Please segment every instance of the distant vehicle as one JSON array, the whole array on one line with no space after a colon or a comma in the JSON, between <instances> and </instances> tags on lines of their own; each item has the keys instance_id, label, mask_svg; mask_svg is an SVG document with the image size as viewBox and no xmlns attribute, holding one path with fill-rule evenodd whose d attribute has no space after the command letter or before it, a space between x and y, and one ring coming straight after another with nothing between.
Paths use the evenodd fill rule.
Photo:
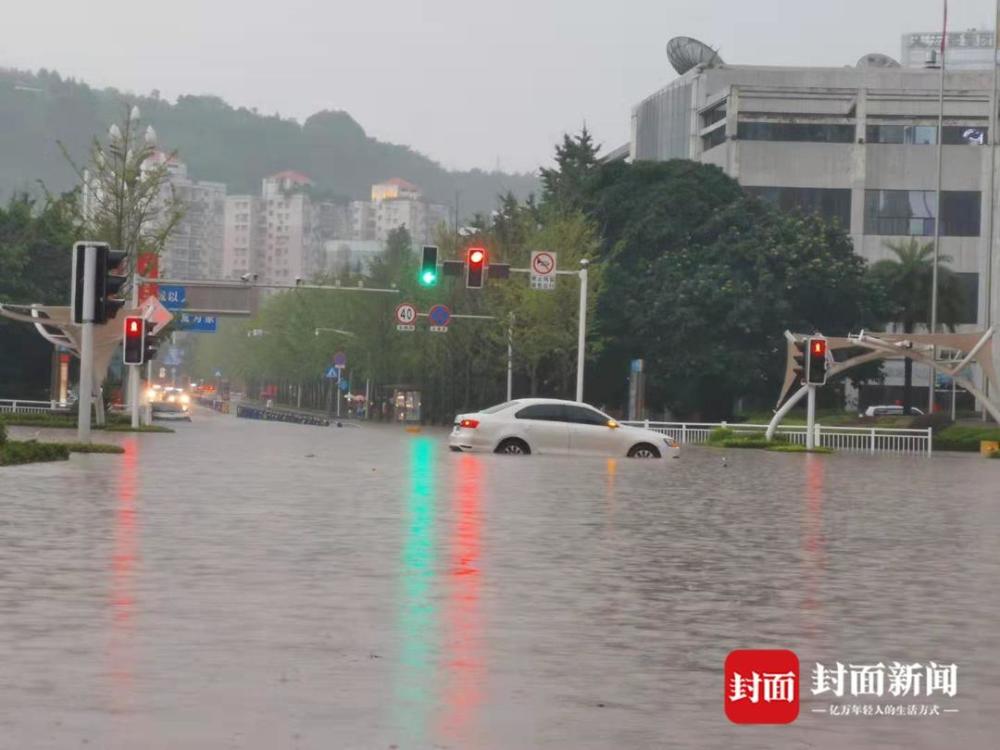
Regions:
<instances>
[{"instance_id":1,"label":"distant vehicle","mask_svg":"<svg viewBox=\"0 0 1000 750\"><path fill-rule=\"evenodd\" d=\"M150 400L153 419L166 420L178 420L191 421L190 406L190 396L180 388L168 387L151 389L146 393Z\"/></svg>"},{"instance_id":2,"label":"distant vehicle","mask_svg":"<svg viewBox=\"0 0 1000 750\"><path fill-rule=\"evenodd\" d=\"M858 417L870 417L897 416L901 416L905 413L902 405L874 405L869 407ZM911 407L911 411L913 415L923 416L924 412L916 407Z\"/></svg>"},{"instance_id":3,"label":"distant vehicle","mask_svg":"<svg viewBox=\"0 0 1000 750\"><path fill-rule=\"evenodd\" d=\"M507 402L472 413L458 415L449 438L449 446L453 451L470 452L492 452L506 454L588 454L645 458L678 457L680 445L671 438L647 429L625 426L585 403L552 399L527 398Z\"/></svg>"}]
</instances>

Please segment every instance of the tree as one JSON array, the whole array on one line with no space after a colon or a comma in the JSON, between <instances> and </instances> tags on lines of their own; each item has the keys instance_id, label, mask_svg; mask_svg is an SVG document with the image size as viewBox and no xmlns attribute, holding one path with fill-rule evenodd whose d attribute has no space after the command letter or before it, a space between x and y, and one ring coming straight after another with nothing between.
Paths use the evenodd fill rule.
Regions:
<instances>
[{"instance_id":1,"label":"tree","mask_svg":"<svg viewBox=\"0 0 1000 750\"><path fill-rule=\"evenodd\" d=\"M885 241L885 245L896 257L875 262L871 269L872 276L885 288L890 304L889 319L898 323L905 333L913 333L918 325L929 326L931 315L931 293L933 281L933 242L921 244L915 237L904 241ZM964 305L964 291L958 278L946 264L952 260L948 255L940 255L938 270L938 322L953 330L961 317ZM912 414L912 360L907 357L904 361L904 391L903 402L904 414Z\"/></svg>"},{"instance_id":2,"label":"tree","mask_svg":"<svg viewBox=\"0 0 1000 750\"><path fill-rule=\"evenodd\" d=\"M681 160L662 163L611 164L601 168L594 181L594 216L603 235L602 263L607 269L597 312L607 345L599 361L594 387L601 400L623 402L629 359L646 359L648 404L710 419L729 418L738 397L767 401L778 391L782 374L785 330L819 330L834 336L871 320L871 284L865 279L866 262L854 253L849 236L815 216L784 215L767 204L745 195L737 183L714 167Z\"/></svg>"},{"instance_id":3,"label":"tree","mask_svg":"<svg viewBox=\"0 0 1000 750\"><path fill-rule=\"evenodd\" d=\"M170 179L169 166L177 154L161 154L156 147L156 134L150 125L142 131L138 107L125 105L125 115L120 123L111 124L106 145L95 137L91 143L89 167L79 168L64 147L64 154L81 181L81 199L78 204L80 222L90 239L100 240L128 253L131 271L135 272L139 255L146 253L160 254L183 215L183 203L175 194Z\"/></svg>"},{"instance_id":4,"label":"tree","mask_svg":"<svg viewBox=\"0 0 1000 750\"><path fill-rule=\"evenodd\" d=\"M594 143L591 135L585 125L580 133L574 136L564 134L562 144L556 147L556 168L544 168L540 169L543 186L542 199L543 208L557 213L562 212L587 211L590 207L591 191L590 183L598 169L597 155L600 147Z\"/></svg>"},{"instance_id":5,"label":"tree","mask_svg":"<svg viewBox=\"0 0 1000 750\"><path fill-rule=\"evenodd\" d=\"M39 303L61 305L69 304L69 288L71 247L76 235L72 194L56 198L50 196L42 203L24 194L18 194L11 199L5 208L0 205L0 302L27 304ZM7 395L25 398L47 399L51 346L30 326L0 318L0 353L12 355L0 357L0 378Z\"/></svg>"}]
</instances>

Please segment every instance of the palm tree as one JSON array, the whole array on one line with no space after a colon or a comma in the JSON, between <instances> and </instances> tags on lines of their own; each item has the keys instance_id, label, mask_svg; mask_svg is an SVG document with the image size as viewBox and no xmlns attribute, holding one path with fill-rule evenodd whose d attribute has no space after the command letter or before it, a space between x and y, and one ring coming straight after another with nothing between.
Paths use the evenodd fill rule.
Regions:
<instances>
[{"instance_id":1,"label":"palm tree","mask_svg":"<svg viewBox=\"0 0 1000 750\"><path fill-rule=\"evenodd\" d=\"M929 325L931 314L931 294L933 274L933 241L921 244L915 237L905 241L885 241L885 245L897 258L878 261L871 267L871 273L882 283L893 310L893 319L901 325L904 333L913 333L917 325ZM964 306L964 291L958 276L945 265L952 260L948 255L940 255L938 269L938 322L953 330L962 314ZM904 414L912 414L912 360L906 357L904 375Z\"/></svg>"}]
</instances>

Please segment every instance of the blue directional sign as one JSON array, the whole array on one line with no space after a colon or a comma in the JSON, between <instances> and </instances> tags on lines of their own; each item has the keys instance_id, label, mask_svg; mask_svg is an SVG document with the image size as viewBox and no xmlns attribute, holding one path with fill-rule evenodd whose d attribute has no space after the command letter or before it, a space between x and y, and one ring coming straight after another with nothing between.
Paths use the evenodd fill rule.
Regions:
<instances>
[{"instance_id":1,"label":"blue directional sign","mask_svg":"<svg viewBox=\"0 0 1000 750\"><path fill-rule=\"evenodd\" d=\"M345 379L341 379L339 383L340 390L345 392L349 391L349 381Z\"/></svg>"},{"instance_id":2,"label":"blue directional sign","mask_svg":"<svg viewBox=\"0 0 1000 750\"><path fill-rule=\"evenodd\" d=\"M441 303L432 307L427 315L433 326L444 327L449 324L451 315L449 308Z\"/></svg>"},{"instance_id":3,"label":"blue directional sign","mask_svg":"<svg viewBox=\"0 0 1000 750\"><path fill-rule=\"evenodd\" d=\"M177 317L176 322L176 329L181 330L195 332L208 332L213 333L217 331L217 317L213 316L201 315L181 312Z\"/></svg>"},{"instance_id":4,"label":"blue directional sign","mask_svg":"<svg viewBox=\"0 0 1000 750\"><path fill-rule=\"evenodd\" d=\"M182 286L159 285L159 300L163 306L169 310L177 310L182 308L186 303L186 287Z\"/></svg>"},{"instance_id":5,"label":"blue directional sign","mask_svg":"<svg viewBox=\"0 0 1000 750\"><path fill-rule=\"evenodd\" d=\"M176 346L171 346L167 351L163 364L168 367L177 367L182 365L183 359L183 350Z\"/></svg>"},{"instance_id":6,"label":"blue directional sign","mask_svg":"<svg viewBox=\"0 0 1000 750\"><path fill-rule=\"evenodd\" d=\"M332 365L327 369L324 377L327 379L336 380L340 379L340 369Z\"/></svg>"}]
</instances>

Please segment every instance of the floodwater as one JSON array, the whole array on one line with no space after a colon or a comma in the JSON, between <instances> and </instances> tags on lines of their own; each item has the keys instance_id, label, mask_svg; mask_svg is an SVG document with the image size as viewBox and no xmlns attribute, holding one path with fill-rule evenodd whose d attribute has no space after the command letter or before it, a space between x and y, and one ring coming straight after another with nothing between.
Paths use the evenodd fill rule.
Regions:
<instances>
[{"instance_id":1,"label":"floodwater","mask_svg":"<svg viewBox=\"0 0 1000 750\"><path fill-rule=\"evenodd\" d=\"M1000 734L1000 464L971 456L899 457L786 455L690 448L673 462L451 454L439 430L412 436L394 427L324 428L248 421L201 411L173 435L107 435L127 447L125 456L73 456L69 462L0 469L0 748L216 749L221 748L451 748L463 750L706 748L990 748ZM834 716L818 712L831 704L810 694L808 671L814 662L864 664L895 661L957 663L958 694L942 702L955 711L934 717ZM798 720L787 726L735 726L723 713L723 662L734 648L789 648L802 663L802 707Z\"/></svg>"}]
</instances>

